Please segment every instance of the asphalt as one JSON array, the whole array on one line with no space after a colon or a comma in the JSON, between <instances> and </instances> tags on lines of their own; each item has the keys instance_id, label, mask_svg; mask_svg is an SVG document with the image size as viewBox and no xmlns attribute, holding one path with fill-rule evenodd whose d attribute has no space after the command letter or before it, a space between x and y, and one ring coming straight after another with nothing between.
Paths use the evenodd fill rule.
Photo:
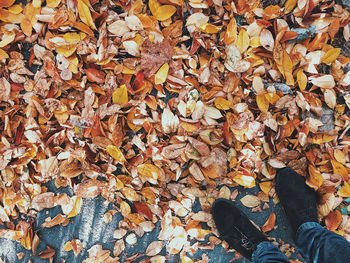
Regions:
<instances>
[{"instance_id":1,"label":"asphalt","mask_svg":"<svg viewBox=\"0 0 350 263\"><path fill-rule=\"evenodd\" d=\"M104 198L100 196L93 199L84 199L81 211L76 217L72 218L70 222L66 227L58 226L50 228L42 228L41 225L48 216L53 217L61 212L61 208L46 209L38 213L34 227L34 231L38 233L41 241L38 247L38 253L46 249L46 245L49 245L56 250L54 262L60 262L62 258L67 262L81 262L88 257L88 249L99 242L103 248L112 251L116 240L113 237L113 233L118 227L118 223L123 217L117 212L113 217L112 222L107 224L103 222L103 216L108 210L112 208L110 204L106 205ZM295 246L289 224L282 209L278 203L276 206L270 198L269 204L270 208L261 212L253 212L241 204L240 198L247 194L257 194L259 188L245 189L242 187L238 187L239 194L236 199L236 204L260 227L265 223L272 211L276 214L276 229L268 233L270 237L272 237ZM25 250L20 243L0 238L0 257L7 262L26 262L30 259L35 263L48 262L48 259L41 259L30 251ZM125 259L138 253L145 253L146 249L151 242L156 240L160 229L160 224L157 223L155 229L151 232L143 235L134 246L127 245L120 257L120 262L125 262ZM234 259L235 254L232 252L226 252L222 245L218 245L212 250L199 249L196 253L192 254L188 253L188 256L194 260L200 259L204 253L213 263L230 262ZM66 253L63 248L65 243L74 238L79 239L83 242L83 249L79 256L75 257L72 251ZM165 246L162 250L159 254L166 256L168 262L180 262L179 256L168 255ZM242 257L234 261L239 263L250 262ZM200 210L199 202L196 202L193 208L194 212ZM148 258L146 256L142 256L132 262L136 263ZM17 255L20 252L24 252L24 256L22 260L18 260ZM71 189L61 189L57 192L65 192L72 194ZM303 261L295 252L291 258Z\"/></svg>"}]
</instances>

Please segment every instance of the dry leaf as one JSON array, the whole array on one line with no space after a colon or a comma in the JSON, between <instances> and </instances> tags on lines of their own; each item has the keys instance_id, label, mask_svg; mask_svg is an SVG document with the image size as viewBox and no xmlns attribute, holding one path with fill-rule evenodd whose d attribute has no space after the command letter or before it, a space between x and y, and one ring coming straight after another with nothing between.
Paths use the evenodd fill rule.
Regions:
<instances>
[{"instance_id":1,"label":"dry leaf","mask_svg":"<svg viewBox=\"0 0 350 263\"><path fill-rule=\"evenodd\" d=\"M269 217L267 221L265 223L261 228L261 229L263 232L267 232L273 230L273 229L275 225L276 217L275 213L272 212Z\"/></svg>"},{"instance_id":2,"label":"dry leaf","mask_svg":"<svg viewBox=\"0 0 350 263\"><path fill-rule=\"evenodd\" d=\"M162 250L163 246L163 242L161 241L153 241L153 242L149 244L146 250L146 253L144 253L148 256L154 256L158 254Z\"/></svg>"},{"instance_id":3,"label":"dry leaf","mask_svg":"<svg viewBox=\"0 0 350 263\"><path fill-rule=\"evenodd\" d=\"M240 199L240 200L244 206L251 208L252 208L256 207L260 205L260 201L258 197L253 195L245 195L244 197Z\"/></svg>"}]
</instances>

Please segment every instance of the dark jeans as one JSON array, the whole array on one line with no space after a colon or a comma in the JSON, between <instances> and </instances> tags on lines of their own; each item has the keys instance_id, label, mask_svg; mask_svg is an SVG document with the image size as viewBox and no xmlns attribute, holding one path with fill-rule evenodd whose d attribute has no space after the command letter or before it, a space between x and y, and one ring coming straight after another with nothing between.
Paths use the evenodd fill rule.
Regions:
<instances>
[{"instance_id":1,"label":"dark jeans","mask_svg":"<svg viewBox=\"0 0 350 263\"><path fill-rule=\"evenodd\" d=\"M302 256L309 262L316 263L341 263L350 262L350 244L346 239L339 235L324 228L316 222L308 222L301 225L297 231L296 238L296 243ZM276 246L269 242L261 242L254 252L252 258L252 262L257 263L266 263L289 262L288 258Z\"/></svg>"}]
</instances>

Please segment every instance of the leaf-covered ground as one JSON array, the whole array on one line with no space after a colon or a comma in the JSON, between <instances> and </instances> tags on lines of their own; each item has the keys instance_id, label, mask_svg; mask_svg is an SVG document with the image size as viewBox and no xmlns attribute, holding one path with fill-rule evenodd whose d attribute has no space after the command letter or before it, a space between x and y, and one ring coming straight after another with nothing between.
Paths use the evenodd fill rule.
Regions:
<instances>
[{"instance_id":1,"label":"leaf-covered ground","mask_svg":"<svg viewBox=\"0 0 350 263\"><path fill-rule=\"evenodd\" d=\"M274 189L275 169L290 166L306 177L308 185L317 191L319 198L319 216L325 226L350 240L350 221L348 208L350 201L349 171L350 121L350 47L349 7L347 1L285 0L278 1L166 0L121 0L117 1L73 0L36 0L25 3L12 0L0 0L0 222L0 237L16 241L37 257L60 261L53 246L42 247L44 229L68 228L80 214L85 203L101 197L109 208L103 215L103 222L108 225L117 217L121 217L111 240L113 247L111 251L96 243L87 248L87 242L73 235L63 246L63 251L77 256L88 248L83 262L115 262L127 260L123 253L128 246L136 246L140 237L158 227L157 238L144 249L128 256L128 261L163 262L171 255L185 262L207 262L211 260L207 255L199 259L193 256L198 251L218 247L228 250L227 244L219 239L210 214L211 205L216 198L221 197L234 200L248 208L258 217L268 210L270 214L260 226L266 234L279 227L275 212L269 208L279 202ZM42 221L38 220L45 210L51 214ZM280 242L289 256L294 250ZM258 189L254 192L244 192L245 188ZM18 260L26 253L18 253Z\"/></svg>"}]
</instances>

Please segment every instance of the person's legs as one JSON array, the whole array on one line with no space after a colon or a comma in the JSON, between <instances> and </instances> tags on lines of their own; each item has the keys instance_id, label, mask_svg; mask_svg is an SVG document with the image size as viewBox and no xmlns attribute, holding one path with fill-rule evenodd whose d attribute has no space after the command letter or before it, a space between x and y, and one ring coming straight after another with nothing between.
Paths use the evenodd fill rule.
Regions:
<instances>
[{"instance_id":1,"label":"person's legs","mask_svg":"<svg viewBox=\"0 0 350 263\"><path fill-rule=\"evenodd\" d=\"M247 258L257 263L269 262L270 263L279 262L284 263L289 262L288 258L274 245L268 241L267 237L253 225L249 219L240 209L236 207L232 201L224 199L219 199L214 202L212 209L213 218L221 238L227 242L231 247Z\"/></svg>"},{"instance_id":2,"label":"person's legs","mask_svg":"<svg viewBox=\"0 0 350 263\"><path fill-rule=\"evenodd\" d=\"M335 233L327 230L318 224L316 194L313 190L306 185L305 178L289 168L285 168L278 171L276 177L276 191L279 198L294 231L294 238L299 249L304 258L310 262L319 263L337 262L341 263L350 261L350 243L346 241L346 239Z\"/></svg>"},{"instance_id":3,"label":"person's legs","mask_svg":"<svg viewBox=\"0 0 350 263\"><path fill-rule=\"evenodd\" d=\"M296 243L300 251L304 258L310 262L327 263L325 262L339 263L350 262L350 243L343 237L335 233L324 228L317 223L313 222L308 222L301 225L298 229L296 235Z\"/></svg>"},{"instance_id":4,"label":"person's legs","mask_svg":"<svg viewBox=\"0 0 350 263\"><path fill-rule=\"evenodd\" d=\"M279 248L270 242L266 241L259 243L256 249L253 253L252 256L252 262L255 263L282 263L286 263L290 262L286 256L286 255L281 252Z\"/></svg>"}]
</instances>

